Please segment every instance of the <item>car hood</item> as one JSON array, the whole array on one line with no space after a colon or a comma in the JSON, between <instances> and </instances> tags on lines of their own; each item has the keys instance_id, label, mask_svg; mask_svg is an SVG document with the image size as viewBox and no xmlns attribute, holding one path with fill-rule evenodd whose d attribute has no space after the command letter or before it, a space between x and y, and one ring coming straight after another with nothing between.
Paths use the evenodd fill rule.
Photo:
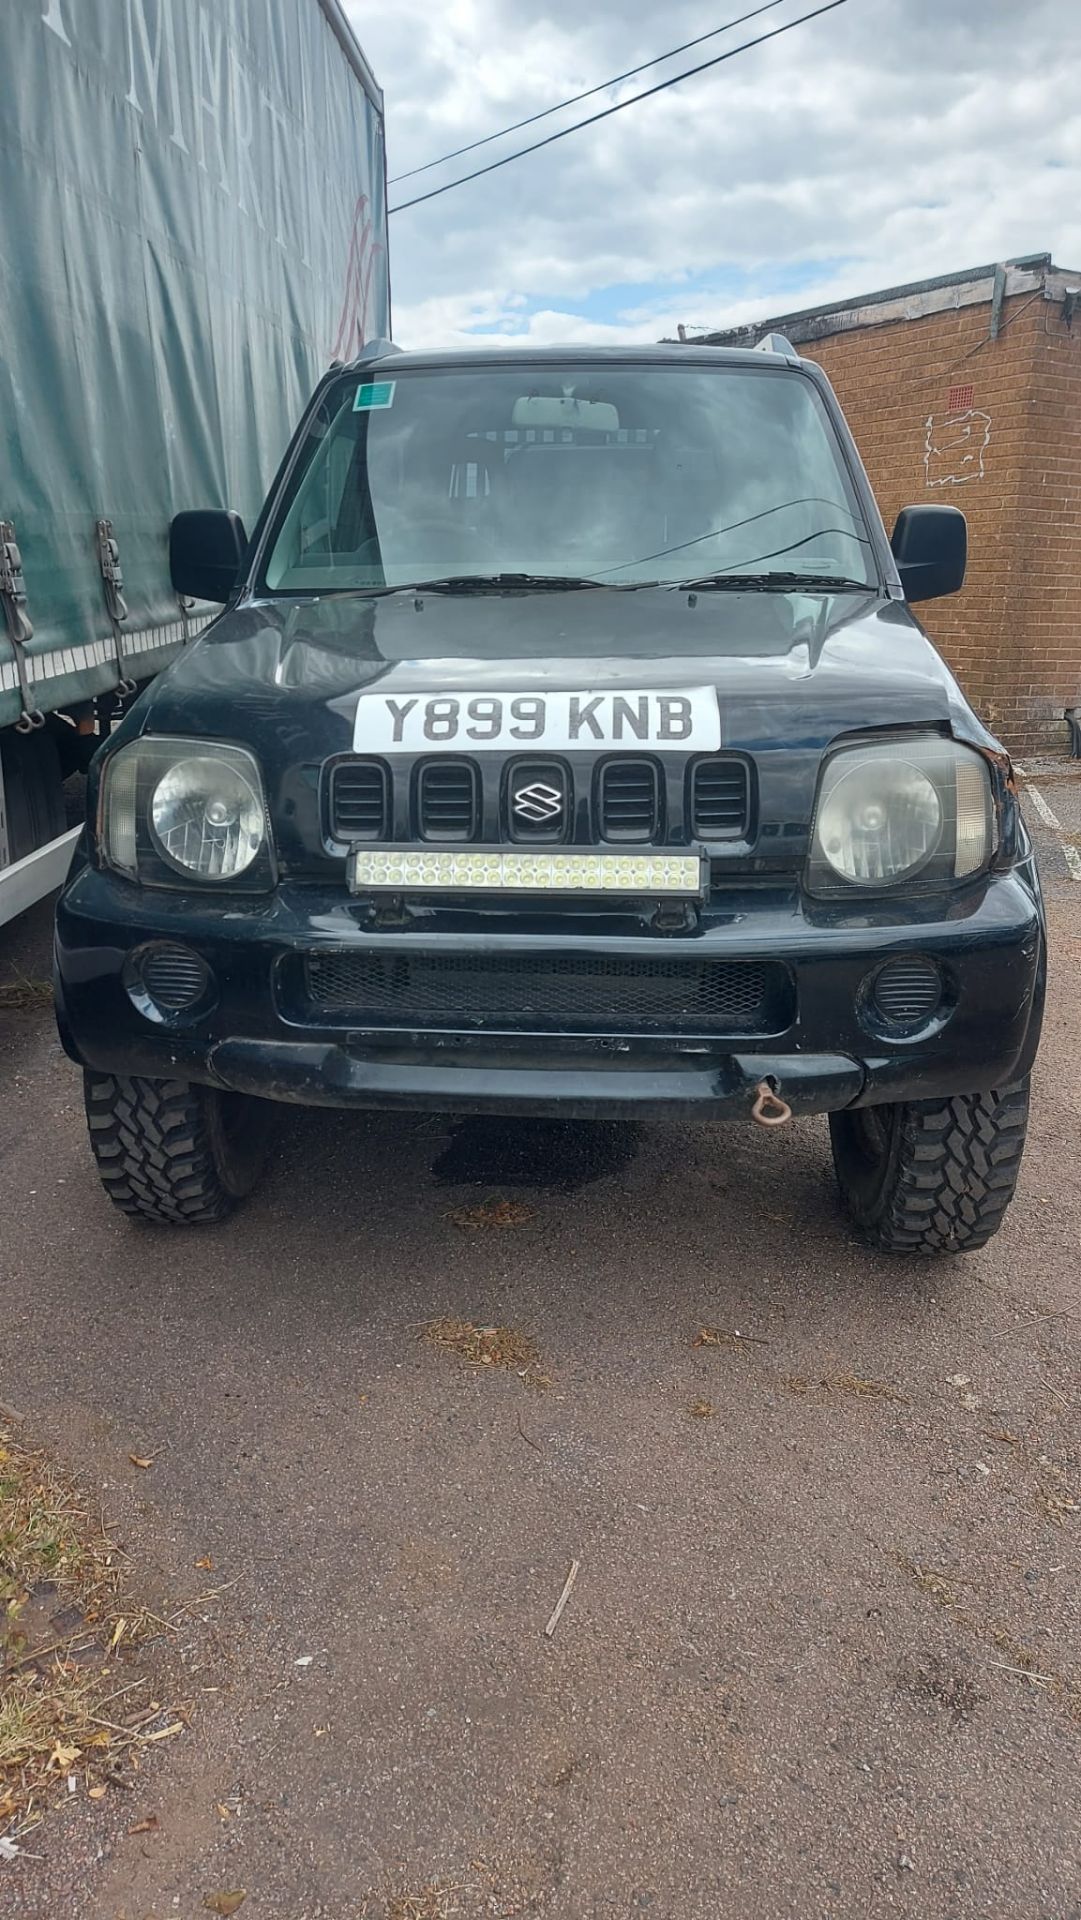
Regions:
<instances>
[{"instance_id":1,"label":"car hood","mask_svg":"<svg viewBox=\"0 0 1081 1920\"><path fill-rule=\"evenodd\" d=\"M795 748L820 751L847 732L896 726L946 730L985 749L997 746L969 707L952 676L905 605L872 592L828 594L654 590L402 592L368 599L350 595L244 603L228 610L160 676L141 699L124 729L241 741L261 756L269 773L351 749L357 699L364 693L583 690L717 687L723 746L752 753Z\"/></svg>"}]
</instances>

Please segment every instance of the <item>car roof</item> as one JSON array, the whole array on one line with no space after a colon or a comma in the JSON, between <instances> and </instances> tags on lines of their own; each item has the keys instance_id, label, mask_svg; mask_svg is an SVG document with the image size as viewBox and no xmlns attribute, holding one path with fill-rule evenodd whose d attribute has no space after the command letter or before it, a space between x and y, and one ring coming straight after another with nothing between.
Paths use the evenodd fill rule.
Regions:
<instances>
[{"instance_id":1,"label":"car roof","mask_svg":"<svg viewBox=\"0 0 1081 1920\"><path fill-rule=\"evenodd\" d=\"M797 362L796 353L744 347L687 347L679 343L649 343L599 347L572 343L550 346L497 346L403 351L388 341L373 341L350 366L348 371L426 370L517 365L556 368L570 363L604 368L664 364L729 367L768 364L791 369Z\"/></svg>"}]
</instances>

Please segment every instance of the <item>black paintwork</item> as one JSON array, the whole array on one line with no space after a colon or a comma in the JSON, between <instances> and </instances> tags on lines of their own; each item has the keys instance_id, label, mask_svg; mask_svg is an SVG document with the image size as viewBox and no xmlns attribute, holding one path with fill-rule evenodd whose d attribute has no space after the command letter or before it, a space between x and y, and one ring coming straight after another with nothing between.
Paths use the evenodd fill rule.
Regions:
<instances>
[{"instance_id":1,"label":"black paintwork","mask_svg":"<svg viewBox=\"0 0 1081 1920\"><path fill-rule=\"evenodd\" d=\"M356 701L363 692L530 691L551 687L636 688L717 685L724 748L751 756L757 771L759 833L752 868L788 867L805 848L822 751L844 735L900 727L952 733L979 746L994 747L905 605L873 595L715 594L651 588L633 593L517 591L264 602L233 609L153 683L122 731L220 738L250 747L263 767L281 872L329 876L340 870L341 851L325 844L318 776L326 759L351 752ZM480 755L482 772L496 776L498 756ZM591 769L596 753L576 757Z\"/></svg>"},{"instance_id":2,"label":"black paintwork","mask_svg":"<svg viewBox=\"0 0 1081 1920\"><path fill-rule=\"evenodd\" d=\"M839 428L867 513L883 584L861 592L564 591L515 589L256 599L242 586L222 617L145 692L104 752L140 733L224 739L250 748L262 766L273 829L278 886L263 897L135 886L98 868L92 846L79 857L58 913L58 996L64 1044L82 1063L113 1071L172 1074L292 1101L592 1112L613 1104L715 1111L747 1107L755 1081L771 1075L794 1107L808 1110L989 1087L1024 1070L1035 1050L1043 998L1044 938L1039 889L1001 749L981 724L905 603L882 528L842 422ZM493 902L410 902L391 918L347 894L344 845L328 838L325 766L352 751L355 704L362 693L702 686L718 690L723 748L747 758L754 800L748 838L711 847L713 891L681 930L665 931L649 902L524 909ZM445 952L534 947L779 959L792 969L797 1014L785 1032L753 1041L496 1035L475 1024L458 1035L316 1027L297 1018L281 988L289 958L317 947L395 945ZM989 756L1001 842L991 871L959 889L815 903L800 884L823 753L845 737L903 729L950 734ZM189 941L215 969L217 1002L196 1020L152 1023L134 1007L121 978L128 953L157 936ZM859 1015L867 973L889 953L933 953L947 976L949 1013L916 1037L875 1038ZM593 845L596 752L565 754L574 792L573 840ZM659 754L668 842L686 843L686 756ZM499 754L481 754L486 840L505 839ZM395 838L411 837L412 765L393 761ZM265 512L244 565L257 578ZM837 407L818 370L802 369Z\"/></svg>"}]
</instances>

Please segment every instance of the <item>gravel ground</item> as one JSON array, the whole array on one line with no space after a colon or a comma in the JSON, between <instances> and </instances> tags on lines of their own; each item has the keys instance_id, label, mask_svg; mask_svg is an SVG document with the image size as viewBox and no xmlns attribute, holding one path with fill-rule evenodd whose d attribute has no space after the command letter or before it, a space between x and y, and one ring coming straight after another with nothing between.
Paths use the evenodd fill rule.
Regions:
<instances>
[{"instance_id":1,"label":"gravel ground","mask_svg":"<svg viewBox=\"0 0 1081 1920\"><path fill-rule=\"evenodd\" d=\"M208 1894L244 1889L243 1920L428 1920L445 1914L784 1920L1067 1920L1081 1916L1081 1611L1077 1588L1078 1404L1081 897L1053 835L1034 819L1045 865L1056 964L1021 1194L996 1242L970 1259L909 1265L873 1258L852 1243L835 1207L824 1122L799 1122L775 1134L739 1128L458 1126L431 1118L287 1113L269 1178L235 1223L185 1236L140 1230L113 1214L100 1194L84 1142L79 1086L42 1011L0 1016L1 1395L24 1411L24 1430L78 1468L121 1529L143 1597L164 1614L211 1586L169 1645L167 1681L191 1703L191 1730L146 1761L134 1793L68 1801L27 1843L40 1858L0 1867L0 1912L27 1920L198 1920ZM516 1328L537 1343L548 1388L460 1360L419 1337L419 1325L443 1314ZM0 977L46 967L48 913L0 933ZM534 1210L511 1225L463 1230L447 1214L496 1195ZM543 1633L573 1558L581 1572L554 1636ZM703 1325L744 1340L695 1346ZM1064 822L1081 788L1055 786Z\"/></svg>"}]
</instances>

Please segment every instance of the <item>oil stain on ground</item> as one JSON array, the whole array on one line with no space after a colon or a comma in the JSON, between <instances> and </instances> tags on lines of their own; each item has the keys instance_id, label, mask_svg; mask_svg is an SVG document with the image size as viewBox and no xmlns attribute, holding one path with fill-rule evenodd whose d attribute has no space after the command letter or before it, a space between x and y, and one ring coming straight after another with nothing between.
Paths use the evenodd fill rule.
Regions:
<instances>
[{"instance_id":1,"label":"oil stain on ground","mask_svg":"<svg viewBox=\"0 0 1081 1920\"><path fill-rule=\"evenodd\" d=\"M433 1174L440 1183L451 1185L482 1185L491 1189L512 1186L571 1192L626 1168L637 1154L640 1132L637 1123L516 1119L478 1115L458 1122L447 1145L432 1165Z\"/></svg>"}]
</instances>

